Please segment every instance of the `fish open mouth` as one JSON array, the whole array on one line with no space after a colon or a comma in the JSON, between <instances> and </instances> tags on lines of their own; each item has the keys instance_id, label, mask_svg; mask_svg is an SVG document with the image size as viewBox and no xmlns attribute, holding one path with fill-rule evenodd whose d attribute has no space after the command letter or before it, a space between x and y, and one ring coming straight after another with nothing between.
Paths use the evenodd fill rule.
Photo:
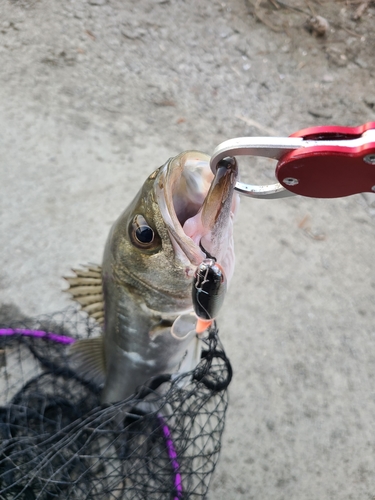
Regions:
<instances>
[{"instance_id":1,"label":"fish open mouth","mask_svg":"<svg viewBox=\"0 0 375 500\"><path fill-rule=\"evenodd\" d=\"M218 259L225 267L229 268L229 275L233 273L234 261L232 226L234 215L240 199L234 191L238 171L236 162L234 158L223 160L218 166L215 177L211 171L209 163L210 157L200 152L189 151L181 154L169 160L160 171L158 182L156 182L156 193L161 213L170 233L176 256L186 265L192 265L195 269L206 257Z\"/></svg>"}]
</instances>

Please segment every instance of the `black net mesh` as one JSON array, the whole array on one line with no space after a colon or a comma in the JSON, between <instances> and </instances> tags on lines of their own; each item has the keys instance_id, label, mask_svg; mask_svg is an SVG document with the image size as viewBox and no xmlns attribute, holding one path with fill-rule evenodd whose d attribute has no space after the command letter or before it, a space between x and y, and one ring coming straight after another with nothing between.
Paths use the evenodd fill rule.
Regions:
<instances>
[{"instance_id":1,"label":"black net mesh","mask_svg":"<svg viewBox=\"0 0 375 500\"><path fill-rule=\"evenodd\" d=\"M81 379L69 365L69 346L50 336L30 336L24 328L78 338L100 334L100 327L73 309L50 317L11 325L11 330L1 330L0 341L0 499L40 500L65 499L183 499L204 498L218 458L227 405L227 387L231 378L231 367L218 339L216 327L211 330L205 341L201 362L194 371L176 378L166 375L150 381L133 397L122 402L106 406L100 405L100 388Z\"/></svg>"}]
</instances>

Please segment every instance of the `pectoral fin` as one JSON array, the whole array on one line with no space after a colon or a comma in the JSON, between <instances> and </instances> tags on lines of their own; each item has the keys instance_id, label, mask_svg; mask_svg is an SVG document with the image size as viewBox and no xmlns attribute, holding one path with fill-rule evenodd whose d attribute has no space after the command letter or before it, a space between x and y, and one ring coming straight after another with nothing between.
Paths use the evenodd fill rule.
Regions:
<instances>
[{"instance_id":1,"label":"pectoral fin","mask_svg":"<svg viewBox=\"0 0 375 500\"><path fill-rule=\"evenodd\" d=\"M95 338L78 340L70 347L70 353L74 368L80 376L87 380L89 380L100 386L104 384L106 371L102 337L97 337Z\"/></svg>"},{"instance_id":2,"label":"pectoral fin","mask_svg":"<svg viewBox=\"0 0 375 500\"><path fill-rule=\"evenodd\" d=\"M171 332L172 336L179 340L185 340L188 336L192 336L196 334L195 325L196 327L197 317L193 312L188 314L180 315L174 322L171 328Z\"/></svg>"}]
</instances>

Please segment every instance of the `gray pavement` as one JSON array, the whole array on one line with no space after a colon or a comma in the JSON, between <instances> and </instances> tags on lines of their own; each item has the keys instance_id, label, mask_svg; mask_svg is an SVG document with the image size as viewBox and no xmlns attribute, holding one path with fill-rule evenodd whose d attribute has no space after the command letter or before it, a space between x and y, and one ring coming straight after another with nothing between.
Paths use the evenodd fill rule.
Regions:
<instances>
[{"instance_id":1,"label":"gray pavement","mask_svg":"<svg viewBox=\"0 0 375 500\"><path fill-rule=\"evenodd\" d=\"M351 37L345 30L337 30L323 43L302 29L303 19L293 17L288 29L275 31L254 19L243 1L219 2L145 0L135 3L128 0L16 1L0 0L0 235L1 241L0 302L18 306L23 313L31 316L60 310L69 304L61 277L79 263L100 262L107 231L151 171L181 150L196 149L210 153L222 141L236 136L277 134L286 135L304 127L327 123L355 125L375 119L375 110L369 97L373 91L374 61L362 54L364 63L335 60L331 54ZM375 498L375 401L374 212L372 195L358 195L344 199L322 200L297 198L269 201L242 199L235 230L237 267L219 322L222 340L235 370L230 392L230 402L221 458L211 485L210 499L367 500ZM257 163L247 175L256 182L269 182L270 166Z\"/></svg>"}]
</instances>

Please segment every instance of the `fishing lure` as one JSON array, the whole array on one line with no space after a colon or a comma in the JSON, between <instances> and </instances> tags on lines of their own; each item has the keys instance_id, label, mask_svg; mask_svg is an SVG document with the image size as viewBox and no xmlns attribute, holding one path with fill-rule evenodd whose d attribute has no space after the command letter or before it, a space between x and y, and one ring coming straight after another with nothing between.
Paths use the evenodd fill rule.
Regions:
<instances>
[{"instance_id":1,"label":"fishing lure","mask_svg":"<svg viewBox=\"0 0 375 500\"><path fill-rule=\"evenodd\" d=\"M216 317L223 303L227 287L227 282L223 268L218 264L214 258L208 258L203 260L196 270L192 288L192 298L194 310L198 318L196 329L197 333L201 333L208 328Z\"/></svg>"}]
</instances>

